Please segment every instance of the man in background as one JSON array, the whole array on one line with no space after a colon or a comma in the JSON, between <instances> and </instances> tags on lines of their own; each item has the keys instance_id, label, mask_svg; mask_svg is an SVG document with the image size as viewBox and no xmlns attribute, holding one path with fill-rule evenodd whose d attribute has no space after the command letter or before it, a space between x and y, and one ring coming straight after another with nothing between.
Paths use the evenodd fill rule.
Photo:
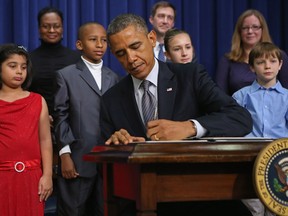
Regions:
<instances>
[{"instance_id":1,"label":"man in background","mask_svg":"<svg viewBox=\"0 0 288 216\"><path fill-rule=\"evenodd\" d=\"M156 45L154 48L154 53L155 57L162 61L166 61L166 58L164 54L165 50L164 45L164 37L166 32L170 29L174 27L175 20L176 14L176 8L170 3L165 1L161 1L156 3L155 3L152 8L151 14L149 20L151 24L153 29L156 33L157 41L156 40Z\"/></svg>"}]
</instances>

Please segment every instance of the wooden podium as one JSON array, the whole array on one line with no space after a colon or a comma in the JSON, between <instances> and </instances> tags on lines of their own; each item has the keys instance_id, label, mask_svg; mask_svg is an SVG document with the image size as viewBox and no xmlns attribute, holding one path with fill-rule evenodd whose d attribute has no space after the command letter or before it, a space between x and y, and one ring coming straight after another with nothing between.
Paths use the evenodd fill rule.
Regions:
<instances>
[{"instance_id":1,"label":"wooden podium","mask_svg":"<svg viewBox=\"0 0 288 216\"><path fill-rule=\"evenodd\" d=\"M256 196L253 185L252 176L254 161L257 155L261 149L273 140L255 139L223 139L191 140L184 141L154 142L137 143L127 145L97 146L88 154L84 156L84 160L103 163L104 187L105 215L113 216L117 215L113 209L113 196L136 200L137 216L156 216L157 202L191 201L200 200L226 200L248 198L255 198Z\"/></svg>"}]
</instances>

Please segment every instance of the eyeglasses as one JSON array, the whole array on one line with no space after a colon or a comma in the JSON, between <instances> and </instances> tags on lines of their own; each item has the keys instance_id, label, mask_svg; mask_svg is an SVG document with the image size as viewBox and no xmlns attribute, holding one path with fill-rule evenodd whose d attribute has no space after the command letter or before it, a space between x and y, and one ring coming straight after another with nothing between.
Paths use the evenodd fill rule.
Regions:
<instances>
[{"instance_id":1,"label":"eyeglasses","mask_svg":"<svg viewBox=\"0 0 288 216\"><path fill-rule=\"evenodd\" d=\"M251 26L244 26L240 29L245 32L249 32L250 28L253 32L255 32L261 29L262 27L263 26L253 25Z\"/></svg>"},{"instance_id":2,"label":"eyeglasses","mask_svg":"<svg viewBox=\"0 0 288 216\"><path fill-rule=\"evenodd\" d=\"M49 30L53 28L54 30L58 30L63 27L61 26L63 25L57 24L51 24L53 25L49 24L42 24L44 25L40 25L40 27L46 30Z\"/></svg>"}]
</instances>

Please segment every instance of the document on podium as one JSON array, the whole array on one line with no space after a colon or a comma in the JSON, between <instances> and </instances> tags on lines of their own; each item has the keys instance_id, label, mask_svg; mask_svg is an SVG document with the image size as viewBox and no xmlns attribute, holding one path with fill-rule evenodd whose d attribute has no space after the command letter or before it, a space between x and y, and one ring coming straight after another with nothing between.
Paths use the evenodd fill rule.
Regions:
<instances>
[{"instance_id":1,"label":"document on podium","mask_svg":"<svg viewBox=\"0 0 288 216\"><path fill-rule=\"evenodd\" d=\"M136 142L130 143L133 144L140 144L159 143L192 143L214 142L271 142L275 140L274 138L252 137L204 137L200 138L190 137L192 138L188 138L181 140L172 140L162 141L164 140L154 141Z\"/></svg>"},{"instance_id":2,"label":"document on podium","mask_svg":"<svg viewBox=\"0 0 288 216\"><path fill-rule=\"evenodd\" d=\"M201 137L203 138L198 138L198 140L207 140L209 142L232 142L230 141L237 142L255 142L272 141L276 140L274 138L260 137Z\"/></svg>"}]
</instances>

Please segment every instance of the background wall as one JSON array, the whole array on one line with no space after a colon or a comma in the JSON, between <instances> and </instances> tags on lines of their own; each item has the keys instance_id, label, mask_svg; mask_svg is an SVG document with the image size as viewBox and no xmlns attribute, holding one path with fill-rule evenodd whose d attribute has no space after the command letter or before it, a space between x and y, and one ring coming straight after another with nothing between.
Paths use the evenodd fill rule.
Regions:
<instances>
[{"instance_id":1,"label":"background wall","mask_svg":"<svg viewBox=\"0 0 288 216\"><path fill-rule=\"evenodd\" d=\"M284 0L167 0L176 6L177 12L175 27L186 30L191 36L199 62L206 67L211 76L214 75L219 58L230 49L230 44L234 26L239 15L245 10L251 8L259 10L266 18L274 43L287 52L288 50L288 1ZM120 13L134 13L140 15L146 20L150 28L149 18L151 7L158 0L0 0L0 44L11 42L23 45L29 50L35 49L39 44L37 21L37 14L40 9L49 5L57 7L63 12L64 18L64 33L63 44L75 50L75 44L78 27L85 22L90 21L96 21L102 24L106 28L111 20ZM108 50L104 58L104 64L108 66L121 75L125 75L125 72L112 54Z\"/></svg>"}]
</instances>

